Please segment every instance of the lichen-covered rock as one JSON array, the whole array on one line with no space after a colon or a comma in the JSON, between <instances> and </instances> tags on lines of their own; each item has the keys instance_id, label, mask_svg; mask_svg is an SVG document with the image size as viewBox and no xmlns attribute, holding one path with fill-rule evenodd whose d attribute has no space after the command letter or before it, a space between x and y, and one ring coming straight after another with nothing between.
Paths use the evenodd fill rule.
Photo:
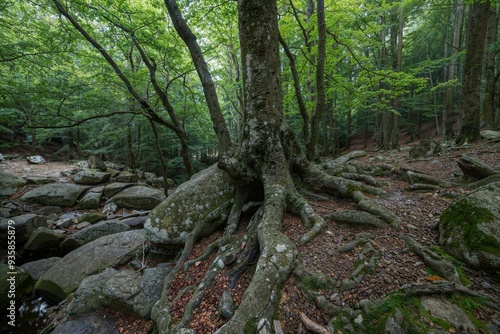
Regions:
<instances>
[{"instance_id":1,"label":"lichen-covered rock","mask_svg":"<svg viewBox=\"0 0 500 334\"><path fill-rule=\"evenodd\" d=\"M149 319L151 315L151 310L160 297L164 280L169 270L168 265L160 265L155 268L146 268L142 275L137 272L129 270L122 271L109 279L103 287L102 296L105 305L109 305L114 309L120 310L126 313L134 315L144 319Z\"/></svg>"},{"instance_id":2,"label":"lichen-covered rock","mask_svg":"<svg viewBox=\"0 0 500 334\"><path fill-rule=\"evenodd\" d=\"M37 155L33 156L30 156L26 157L27 162L31 164L42 164L46 163L45 159L41 156Z\"/></svg>"},{"instance_id":3,"label":"lichen-covered rock","mask_svg":"<svg viewBox=\"0 0 500 334\"><path fill-rule=\"evenodd\" d=\"M32 190L28 192L21 197L21 200L41 204L47 206L56 206L69 207L74 205L82 192L89 188L88 186L77 185L68 183L59 183L55 184L48 184Z\"/></svg>"},{"instance_id":4,"label":"lichen-covered rock","mask_svg":"<svg viewBox=\"0 0 500 334\"><path fill-rule=\"evenodd\" d=\"M482 139L491 140L496 140L500 139L500 131L488 130L484 130L480 132L480 135Z\"/></svg>"},{"instance_id":5,"label":"lichen-covered rock","mask_svg":"<svg viewBox=\"0 0 500 334\"><path fill-rule=\"evenodd\" d=\"M176 191L160 204L151 211L144 224L147 237L152 243L169 247L182 247L188 235L194 228L198 222L214 220L221 216L222 213L229 209L233 201L234 193L234 186L230 177L223 171L219 169L215 165L196 174L188 181L179 186Z\"/></svg>"},{"instance_id":6,"label":"lichen-covered rock","mask_svg":"<svg viewBox=\"0 0 500 334\"><path fill-rule=\"evenodd\" d=\"M107 281L113 276L119 273L119 271L112 268L108 268L102 272L88 277L83 280L74 295L74 298L68 306L68 313L73 316L79 316L83 314L101 309L104 307L102 295L102 290Z\"/></svg>"},{"instance_id":7,"label":"lichen-covered rock","mask_svg":"<svg viewBox=\"0 0 500 334\"><path fill-rule=\"evenodd\" d=\"M466 262L474 267L492 270L500 270L500 182L496 182L480 188L472 193L458 198L443 212L440 218L440 243L444 248L448 252L457 258Z\"/></svg>"},{"instance_id":8,"label":"lichen-covered rock","mask_svg":"<svg viewBox=\"0 0 500 334\"><path fill-rule=\"evenodd\" d=\"M93 185L103 183L109 180L112 174L108 173L94 170L84 170L75 174L72 178L75 183L87 185Z\"/></svg>"},{"instance_id":9,"label":"lichen-covered rock","mask_svg":"<svg viewBox=\"0 0 500 334\"><path fill-rule=\"evenodd\" d=\"M57 303L66 298L68 294L76 290L84 278L95 274L107 268L126 263L140 251L142 255L142 248L146 240L144 230L134 230L105 236L87 244L69 253L60 261L46 272L36 283L35 288L41 295L53 302Z\"/></svg>"},{"instance_id":10,"label":"lichen-covered rock","mask_svg":"<svg viewBox=\"0 0 500 334\"><path fill-rule=\"evenodd\" d=\"M101 200L103 196L103 192L88 192L85 196L78 201L78 207L81 209L98 209L100 206Z\"/></svg>"},{"instance_id":11,"label":"lichen-covered rock","mask_svg":"<svg viewBox=\"0 0 500 334\"><path fill-rule=\"evenodd\" d=\"M24 179L10 174L4 173L0 173L0 197L8 197L16 193L18 188L25 185L28 182Z\"/></svg>"},{"instance_id":12,"label":"lichen-covered rock","mask_svg":"<svg viewBox=\"0 0 500 334\"><path fill-rule=\"evenodd\" d=\"M106 203L112 203L116 204L118 208L124 208L142 210L148 210L152 209L162 202L165 198L163 191L145 186L134 186L125 189L121 191L108 200Z\"/></svg>"}]
</instances>

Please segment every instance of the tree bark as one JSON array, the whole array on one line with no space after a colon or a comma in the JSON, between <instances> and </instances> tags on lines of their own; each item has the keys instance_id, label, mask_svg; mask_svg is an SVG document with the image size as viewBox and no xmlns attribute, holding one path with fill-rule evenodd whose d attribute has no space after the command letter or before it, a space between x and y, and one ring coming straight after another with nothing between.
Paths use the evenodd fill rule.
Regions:
<instances>
[{"instance_id":1,"label":"tree bark","mask_svg":"<svg viewBox=\"0 0 500 334\"><path fill-rule=\"evenodd\" d=\"M325 17L324 0L317 0L317 17L318 39L318 51L316 67L316 103L310 121L310 135L306 142L307 152L307 156L310 161L314 161L318 159L319 124L323 114L325 106L325 82L324 77L326 53L326 28Z\"/></svg>"},{"instance_id":2,"label":"tree bark","mask_svg":"<svg viewBox=\"0 0 500 334\"><path fill-rule=\"evenodd\" d=\"M464 117L460 135L457 139L457 143L462 144L467 141L477 141L480 137L480 93L481 77L484 54L485 42L490 4L490 0L482 1L477 0L471 5L468 20L468 26L466 40L466 51L464 67L463 85L463 101Z\"/></svg>"},{"instance_id":3,"label":"tree bark","mask_svg":"<svg viewBox=\"0 0 500 334\"><path fill-rule=\"evenodd\" d=\"M453 135L453 104L454 87L450 86L446 90L445 100L443 112L443 133L446 139L450 139ZM460 49L460 42L462 22L463 12L462 0L457 0L455 3L454 16L453 37L450 55L453 58ZM448 69L448 80L454 80L456 77L457 60L454 58Z\"/></svg>"},{"instance_id":4,"label":"tree bark","mask_svg":"<svg viewBox=\"0 0 500 334\"><path fill-rule=\"evenodd\" d=\"M212 121L218 140L219 155L224 154L231 145L231 141L228 130L219 103L216 90L208 67L198 43L196 37L191 30L184 19L179 9L175 0L164 0L173 24L177 32L189 49L194 65L200 79L205 97Z\"/></svg>"},{"instance_id":5,"label":"tree bark","mask_svg":"<svg viewBox=\"0 0 500 334\"><path fill-rule=\"evenodd\" d=\"M485 127L490 128L495 128L495 89L496 85L495 70L495 62L496 50L492 49L487 52L486 58L485 77L486 81L485 94L483 106L483 111ZM491 6L488 22L486 46L489 46L496 43L497 38L498 16L497 18L496 8Z\"/></svg>"}]
</instances>

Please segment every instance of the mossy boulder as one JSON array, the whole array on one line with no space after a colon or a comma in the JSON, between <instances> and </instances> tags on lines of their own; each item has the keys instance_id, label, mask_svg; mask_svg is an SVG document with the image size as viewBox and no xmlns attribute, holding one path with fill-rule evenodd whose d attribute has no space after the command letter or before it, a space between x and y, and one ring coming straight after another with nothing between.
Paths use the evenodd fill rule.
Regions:
<instances>
[{"instance_id":1,"label":"mossy boulder","mask_svg":"<svg viewBox=\"0 0 500 334\"><path fill-rule=\"evenodd\" d=\"M188 181L180 185L175 192L151 211L144 224L147 238L153 243L159 245L163 245L169 248L182 247L189 233L193 230L197 223L218 219L224 211L229 210L234 198L234 186L230 177L223 171L214 165L196 174Z\"/></svg>"},{"instance_id":2,"label":"mossy boulder","mask_svg":"<svg viewBox=\"0 0 500 334\"><path fill-rule=\"evenodd\" d=\"M440 218L440 243L447 252L459 259L469 264L473 267L496 271L500 270L500 182L496 182L480 188L474 192L456 199L442 214Z\"/></svg>"}]
</instances>

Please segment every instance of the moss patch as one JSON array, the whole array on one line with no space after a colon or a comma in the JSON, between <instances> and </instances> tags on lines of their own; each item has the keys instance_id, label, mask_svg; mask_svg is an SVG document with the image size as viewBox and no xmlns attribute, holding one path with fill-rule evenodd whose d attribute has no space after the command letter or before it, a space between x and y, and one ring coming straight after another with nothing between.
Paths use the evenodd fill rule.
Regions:
<instances>
[{"instance_id":1,"label":"moss patch","mask_svg":"<svg viewBox=\"0 0 500 334\"><path fill-rule=\"evenodd\" d=\"M492 236L486 233L482 232L478 226L480 224L493 222L496 218L490 210L483 207L493 200L488 199L482 203L479 195L473 194L466 197L462 197L450 205L442 214L440 219L442 233L440 239L448 249L462 249L464 246L470 250L475 251L482 251L500 258L500 243ZM463 238L454 237L458 228ZM448 243L450 236L452 240Z\"/></svg>"}]
</instances>

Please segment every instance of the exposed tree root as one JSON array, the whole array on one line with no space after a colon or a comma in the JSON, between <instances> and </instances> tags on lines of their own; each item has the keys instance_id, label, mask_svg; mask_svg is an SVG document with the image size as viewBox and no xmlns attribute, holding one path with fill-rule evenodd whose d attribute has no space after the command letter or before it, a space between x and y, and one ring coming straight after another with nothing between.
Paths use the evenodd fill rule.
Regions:
<instances>
[{"instance_id":1,"label":"exposed tree root","mask_svg":"<svg viewBox=\"0 0 500 334\"><path fill-rule=\"evenodd\" d=\"M363 210L373 214L376 216L381 218L387 222L393 227L397 227L403 223L394 213L387 209L379 205L374 202L368 197L364 195L360 191L356 191L352 194L355 201L356 201L359 208Z\"/></svg>"},{"instance_id":2,"label":"exposed tree root","mask_svg":"<svg viewBox=\"0 0 500 334\"><path fill-rule=\"evenodd\" d=\"M385 164L381 165L382 169L389 171L393 174L397 175L407 182L411 184L422 184L433 185L446 188L454 185L449 182L442 180L424 173L407 168L403 167L396 167Z\"/></svg>"},{"instance_id":3,"label":"exposed tree root","mask_svg":"<svg viewBox=\"0 0 500 334\"><path fill-rule=\"evenodd\" d=\"M307 329L308 330L314 333L321 334L329 334L330 332L324 327L316 323L309 318L303 313L301 313L300 316L302 322Z\"/></svg>"},{"instance_id":4,"label":"exposed tree root","mask_svg":"<svg viewBox=\"0 0 500 334\"><path fill-rule=\"evenodd\" d=\"M345 224L349 225L369 227L384 228L389 226L383 221L376 216L370 213L365 211L349 210L339 211L328 214L323 217L341 224Z\"/></svg>"},{"instance_id":5,"label":"exposed tree root","mask_svg":"<svg viewBox=\"0 0 500 334\"><path fill-rule=\"evenodd\" d=\"M447 260L441 256L437 254L428 248L423 246L417 242L414 238L409 235L403 235L403 238L409 247L412 251L423 259L425 264L437 272L441 275L447 280L455 283L460 284L460 279L458 273L453 265Z\"/></svg>"}]
</instances>

